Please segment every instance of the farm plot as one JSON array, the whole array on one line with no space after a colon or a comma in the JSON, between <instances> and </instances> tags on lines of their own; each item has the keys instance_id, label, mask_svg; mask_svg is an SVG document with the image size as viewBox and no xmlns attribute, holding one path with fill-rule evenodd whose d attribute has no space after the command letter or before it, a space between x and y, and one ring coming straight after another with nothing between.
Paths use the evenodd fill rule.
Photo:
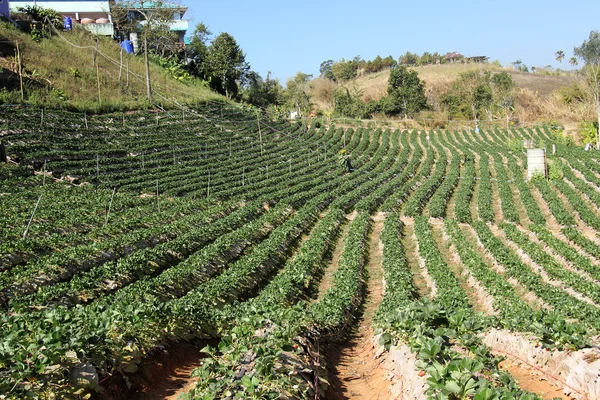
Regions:
<instances>
[{"instance_id":1,"label":"farm plot","mask_svg":"<svg viewBox=\"0 0 600 400\"><path fill-rule=\"evenodd\" d=\"M209 103L192 112L116 114L96 116L18 108L0 117L1 135L12 162L0 166L0 386L1 398L68 398L113 396L115 382L132 382L157 351L183 341L212 343L181 398L367 398L370 382L377 381L378 396L453 399L538 398L560 393L567 398L593 399L600 395L597 377L599 353L595 342L600 326L600 208L600 174L594 154L558 144L556 154L548 154L553 180L526 179L526 154L512 145L520 137L547 147L554 136L543 130L427 132L353 128L275 121L235 107ZM355 169L350 174L343 166L342 148Z\"/></svg>"}]
</instances>

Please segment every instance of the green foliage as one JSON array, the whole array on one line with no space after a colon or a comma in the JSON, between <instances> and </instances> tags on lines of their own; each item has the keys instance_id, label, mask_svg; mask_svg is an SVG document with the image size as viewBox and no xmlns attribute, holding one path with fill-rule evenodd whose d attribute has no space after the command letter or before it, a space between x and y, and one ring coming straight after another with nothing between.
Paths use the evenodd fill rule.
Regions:
<instances>
[{"instance_id":1,"label":"green foliage","mask_svg":"<svg viewBox=\"0 0 600 400\"><path fill-rule=\"evenodd\" d=\"M0 104L16 104L21 102L21 99L20 92L16 90L8 90L8 89L4 87L5 88L0 88Z\"/></svg>"},{"instance_id":2,"label":"green foliage","mask_svg":"<svg viewBox=\"0 0 600 400\"><path fill-rule=\"evenodd\" d=\"M30 18L35 22L40 22L44 28L50 23L55 27L59 29L62 28L63 22L63 18L61 14L56 10L35 5L28 5L23 7L19 7L17 10Z\"/></svg>"},{"instance_id":3,"label":"green foliage","mask_svg":"<svg viewBox=\"0 0 600 400\"><path fill-rule=\"evenodd\" d=\"M157 64L163 68L171 77L180 82L189 82L192 78L191 74L186 70L184 65L182 61L177 57L174 56L162 57L156 54L152 56L152 60Z\"/></svg>"},{"instance_id":4,"label":"green foliage","mask_svg":"<svg viewBox=\"0 0 600 400\"><path fill-rule=\"evenodd\" d=\"M598 131L598 123L595 121L584 121L579 124L578 131L581 141L585 144L592 143L596 140L596 136Z\"/></svg>"},{"instance_id":5,"label":"green foliage","mask_svg":"<svg viewBox=\"0 0 600 400\"><path fill-rule=\"evenodd\" d=\"M516 86L510 74L504 72L492 74L490 71L470 71L461 74L457 80L448 91L441 96L441 102L445 107L452 118L463 119L480 119L485 116L490 120L495 116L503 116L509 118L514 107L514 90Z\"/></svg>"},{"instance_id":6,"label":"green foliage","mask_svg":"<svg viewBox=\"0 0 600 400\"><path fill-rule=\"evenodd\" d=\"M331 80L335 80L335 76L334 76L332 68L335 63L333 60L326 60L321 63L319 68L320 76Z\"/></svg>"},{"instance_id":7,"label":"green foliage","mask_svg":"<svg viewBox=\"0 0 600 400\"><path fill-rule=\"evenodd\" d=\"M586 65L592 65L590 64L600 65L600 31L591 31L588 39L583 42L581 46L575 47L574 52L575 56L583 60Z\"/></svg>"},{"instance_id":8,"label":"green foliage","mask_svg":"<svg viewBox=\"0 0 600 400\"><path fill-rule=\"evenodd\" d=\"M237 81L243 78L249 70L249 66L245 59L245 55L240 47L232 36L225 32L218 35L212 42L205 60L202 64L208 80L212 88L229 98L236 96L238 92Z\"/></svg>"},{"instance_id":9,"label":"green foliage","mask_svg":"<svg viewBox=\"0 0 600 400\"><path fill-rule=\"evenodd\" d=\"M427 99L425 95L424 82L419 79L417 71L410 71L403 66L392 68L390 73L387 93L386 97L382 98L382 111L389 115L407 114L412 115L420 111L428 108Z\"/></svg>"},{"instance_id":10,"label":"green foliage","mask_svg":"<svg viewBox=\"0 0 600 400\"><path fill-rule=\"evenodd\" d=\"M335 81L339 82L343 82L348 81L356 77L358 67L358 63L353 60L347 60L342 59L342 60L335 63L331 66L331 72L333 76Z\"/></svg>"},{"instance_id":11,"label":"green foliage","mask_svg":"<svg viewBox=\"0 0 600 400\"><path fill-rule=\"evenodd\" d=\"M243 100L250 104L265 107L272 105L278 105L282 103L282 93L283 89L278 79L271 78L271 74L269 71L265 80L259 74L251 70L246 76L244 85L242 87L241 96Z\"/></svg>"},{"instance_id":12,"label":"green foliage","mask_svg":"<svg viewBox=\"0 0 600 400\"><path fill-rule=\"evenodd\" d=\"M564 175L562 167L562 163L554 161L555 160L549 160L548 165L548 179L551 180L562 180Z\"/></svg>"},{"instance_id":13,"label":"green foliage","mask_svg":"<svg viewBox=\"0 0 600 400\"><path fill-rule=\"evenodd\" d=\"M294 78L290 79L286 82L286 88L283 93L283 97L286 105L289 109L296 110L300 112L308 112L311 106L309 93L310 85L310 80L313 75L298 72Z\"/></svg>"},{"instance_id":14,"label":"green foliage","mask_svg":"<svg viewBox=\"0 0 600 400\"><path fill-rule=\"evenodd\" d=\"M351 93L349 89L345 87L340 87L334 91L334 115L337 116L355 118L363 118L365 114L365 106L361 99L361 93L355 90Z\"/></svg>"},{"instance_id":15,"label":"green foliage","mask_svg":"<svg viewBox=\"0 0 600 400\"><path fill-rule=\"evenodd\" d=\"M588 101L589 95L581 84L576 82L571 85L567 86L563 86L556 91L560 98L563 103L569 105L576 103L582 103Z\"/></svg>"}]
</instances>

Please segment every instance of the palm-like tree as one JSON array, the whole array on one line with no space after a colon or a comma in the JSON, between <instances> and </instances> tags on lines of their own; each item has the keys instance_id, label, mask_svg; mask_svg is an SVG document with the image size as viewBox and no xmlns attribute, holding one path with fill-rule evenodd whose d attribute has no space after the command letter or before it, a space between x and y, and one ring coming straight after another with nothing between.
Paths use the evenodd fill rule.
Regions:
<instances>
[{"instance_id":1,"label":"palm-like tree","mask_svg":"<svg viewBox=\"0 0 600 400\"><path fill-rule=\"evenodd\" d=\"M578 65L578 63L577 59L575 57L571 57L569 61L569 62L572 67L576 67L574 66Z\"/></svg>"},{"instance_id":2,"label":"palm-like tree","mask_svg":"<svg viewBox=\"0 0 600 400\"><path fill-rule=\"evenodd\" d=\"M562 61L565 57L564 51L562 50L560 50L556 52L555 55L556 60L561 63Z\"/></svg>"}]
</instances>

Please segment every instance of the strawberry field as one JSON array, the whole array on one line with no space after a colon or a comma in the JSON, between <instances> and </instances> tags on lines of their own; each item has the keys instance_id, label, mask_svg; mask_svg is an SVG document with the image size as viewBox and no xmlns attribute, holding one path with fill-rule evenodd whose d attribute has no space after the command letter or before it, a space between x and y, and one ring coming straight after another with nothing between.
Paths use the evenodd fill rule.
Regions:
<instances>
[{"instance_id":1,"label":"strawberry field","mask_svg":"<svg viewBox=\"0 0 600 400\"><path fill-rule=\"evenodd\" d=\"M341 127L272 120L255 112L211 102L192 112L115 114L96 116L26 108L1 111L0 135L11 161L0 168L0 399L102 398L116 377L127 382L152 360L154 351L185 342L208 342L192 388L181 395L185 399L334 398L362 380L336 377L336 364L327 349L348 347L350 334L369 328L370 354L386 372L386 398L485 399L536 399L543 395L528 391L501 364L506 358L534 372L574 399L600 398L600 205L600 153L562 145L546 128L481 131L410 131ZM527 179L526 151L513 144L525 140L557 152L547 152L553 179ZM349 155L354 171L349 174L343 165L342 148Z\"/></svg>"}]
</instances>

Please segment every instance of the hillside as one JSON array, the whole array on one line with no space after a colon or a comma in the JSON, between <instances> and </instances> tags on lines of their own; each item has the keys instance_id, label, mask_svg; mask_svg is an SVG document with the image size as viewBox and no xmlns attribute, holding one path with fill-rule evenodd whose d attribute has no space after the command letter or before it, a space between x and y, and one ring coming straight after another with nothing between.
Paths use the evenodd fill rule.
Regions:
<instances>
[{"instance_id":1,"label":"hillside","mask_svg":"<svg viewBox=\"0 0 600 400\"><path fill-rule=\"evenodd\" d=\"M121 50L117 42L105 37L99 37L98 41L88 32L80 28L36 42L31 36L18 30L8 23L0 23L0 87L10 89L0 91L0 103L15 103L20 101L18 62L16 55L16 43L18 42L22 61L23 81L25 100L31 104L65 108L74 108L101 111L136 109L148 107L144 80L145 70L142 57L124 54L121 62ZM176 79L167 69L151 64L151 75L154 97L152 101L165 107L172 107L175 101L179 103L194 103L207 100L223 98L201 85L199 81L191 78L183 82Z\"/></svg>"},{"instance_id":2,"label":"hillside","mask_svg":"<svg viewBox=\"0 0 600 400\"><path fill-rule=\"evenodd\" d=\"M520 122L526 125L538 123L543 120L555 120L563 124L571 125L576 124L584 117L593 118L593 110L579 105L571 107L560 100L557 91L563 88L572 86L576 80L573 76L565 74L557 75L551 75L540 73L528 73L517 71L511 68L503 68L491 63L486 64L450 64L422 66L411 68L418 72L420 79L425 81L427 98L431 104L437 104L441 94L447 91L455 80L464 72L476 70L487 70L495 72L507 71L512 77L517 87L517 99L516 114ZM377 100L387 92L389 69L376 73L362 75L343 85L363 95L363 101ZM313 102L318 109L324 110L332 107L332 97L321 96L315 95L318 90L313 92ZM432 118L445 119L443 113L433 113ZM332 93L337 85L333 83L333 87L328 87L328 93ZM320 82L314 85L320 87L326 87L326 83Z\"/></svg>"},{"instance_id":3,"label":"hillside","mask_svg":"<svg viewBox=\"0 0 600 400\"><path fill-rule=\"evenodd\" d=\"M0 164L0 369L0 392L5 398L76 399L163 399L183 393L182 399L318 398L428 398L453 392L452 398L547 399L576 393L578 398L597 398L600 386L595 378L600 367L600 238L600 168L598 152L563 145L551 129L430 130L350 129L277 121L222 103L208 102L185 117L147 111L84 116L77 112L19 107L0 114L0 137L12 162ZM556 153L548 152L551 180L528 178L528 156L520 144L524 139L544 148L556 143ZM352 174L339 164L341 148L352 159Z\"/></svg>"}]
</instances>

